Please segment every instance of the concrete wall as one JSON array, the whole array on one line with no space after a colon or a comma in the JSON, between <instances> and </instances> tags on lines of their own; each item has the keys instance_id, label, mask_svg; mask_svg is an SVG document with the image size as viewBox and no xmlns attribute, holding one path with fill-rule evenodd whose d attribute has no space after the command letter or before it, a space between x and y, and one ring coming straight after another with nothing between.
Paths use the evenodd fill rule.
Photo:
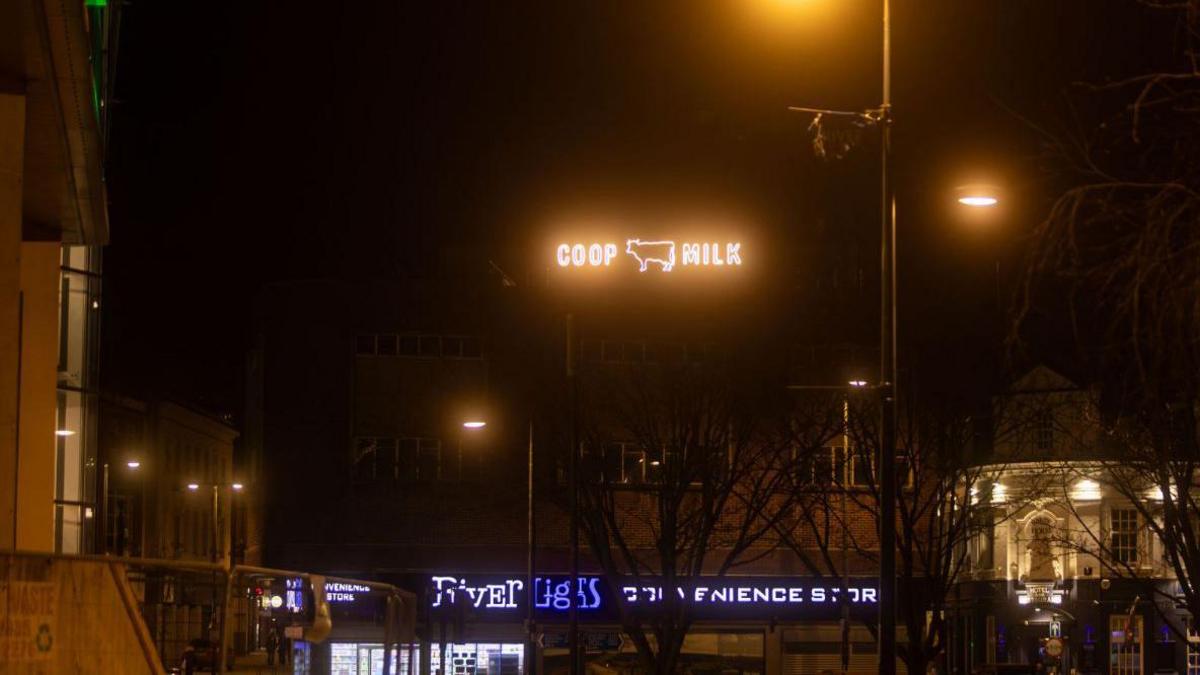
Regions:
<instances>
[{"instance_id":1,"label":"concrete wall","mask_svg":"<svg viewBox=\"0 0 1200 675\"><path fill-rule=\"evenodd\" d=\"M25 96L0 93L0 547L14 547L16 534L16 466L17 448L19 350L20 274L24 142Z\"/></svg>"},{"instance_id":2,"label":"concrete wall","mask_svg":"<svg viewBox=\"0 0 1200 675\"><path fill-rule=\"evenodd\" d=\"M50 552L54 550L54 508L56 465L56 389L59 318L59 267L60 245L56 242L24 242L21 247L22 332L17 479L17 497L16 550Z\"/></svg>"},{"instance_id":3,"label":"concrete wall","mask_svg":"<svg viewBox=\"0 0 1200 675\"><path fill-rule=\"evenodd\" d=\"M103 673L114 675L161 674L164 670L140 615L122 564L25 555L5 555L0 558L0 628L0 675L16 674Z\"/></svg>"}]
</instances>

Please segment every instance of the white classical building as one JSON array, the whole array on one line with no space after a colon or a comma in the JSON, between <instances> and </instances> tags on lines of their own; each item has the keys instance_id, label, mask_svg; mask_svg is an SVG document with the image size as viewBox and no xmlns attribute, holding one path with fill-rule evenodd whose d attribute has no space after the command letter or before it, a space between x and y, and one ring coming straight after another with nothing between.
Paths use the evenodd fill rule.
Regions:
<instances>
[{"instance_id":1,"label":"white classical building","mask_svg":"<svg viewBox=\"0 0 1200 675\"><path fill-rule=\"evenodd\" d=\"M970 487L979 525L967 552L968 569L956 592L956 641L947 660L953 671L966 672L985 666L1000 672L1043 664L1047 671L1122 674L1164 672L1200 674L1198 645L1185 638L1191 621L1177 599L1177 583L1147 520L1161 508L1161 491L1133 480L1102 435L1092 393L1044 366L1023 375L994 405L992 458L980 482Z\"/></svg>"}]
</instances>

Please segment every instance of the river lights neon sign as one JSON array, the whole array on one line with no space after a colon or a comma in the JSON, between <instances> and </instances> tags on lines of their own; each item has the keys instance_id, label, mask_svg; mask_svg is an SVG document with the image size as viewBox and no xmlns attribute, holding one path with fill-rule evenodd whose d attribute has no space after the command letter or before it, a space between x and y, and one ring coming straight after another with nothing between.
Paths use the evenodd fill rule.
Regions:
<instances>
[{"instance_id":1,"label":"river lights neon sign","mask_svg":"<svg viewBox=\"0 0 1200 675\"><path fill-rule=\"evenodd\" d=\"M670 272L677 267L718 267L742 265L741 242L733 241L695 242L691 241L677 242L673 240L644 240L637 238L626 239L623 248L615 242L564 243L557 245L555 258L559 268L610 267L616 262L621 251L637 264L639 272L646 272L652 268L662 272Z\"/></svg>"},{"instance_id":2,"label":"river lights neon sign","mask_svg":"<svg viewBox=\"0 0 1200 675\"><path fill-rule=\"evenodd\" d=\"M839 585L817 585L805 583L780 583L768 580L740 580L733 578L705 578L686 588L676 588L675 593L682 599L702 607L786 607L839 605L844 597L850 605L872 605L878 602L878 590L874 586L857 584L843 588ZM524 580L519 578L493 578L487 583L471 583L467 577L435 576L431 578L433 590L431 606L435 608L455 605L457 599L478 610L513 610L525 603ZM536 577L534 591L535 609L564 611L570 608L571 586L569 577ZM576 596L579 610L603 610L605 596L601 589L602 579L596 576L580 576ZM664 590L661 586L622 585L619 590L623 603L634 606L653 606L662 602Z\"/></svg>"},{"instance_id":3,"label":"river lights neon sign","mask_svg":"<svg viewBox=\"0 0 1200 675\"><path fill-rule=\"evenodd\" d=\"M521 579L505 579L498 582L472 586L467 579L450 576L434 576L432 580L434 590L432 608L455 604L457 598L464 598L471 607L478 609L514 609L524 598L525 581ZM571 605L571 580L567 578L552 578L534 577L534 605L539 609L568 610ZM598 587L599 577L583 576L577 579L578 585L577 598L579 610L597 609L601 604L601 595Z\"/></svg>"}]
</instances>

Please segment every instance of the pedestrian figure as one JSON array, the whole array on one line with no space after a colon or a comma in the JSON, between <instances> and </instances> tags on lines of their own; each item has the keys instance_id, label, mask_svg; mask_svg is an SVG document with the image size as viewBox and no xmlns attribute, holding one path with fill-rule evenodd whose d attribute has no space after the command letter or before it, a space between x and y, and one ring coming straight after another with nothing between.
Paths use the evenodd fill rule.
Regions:
<instances>
[{"instance_id":1,"label":"pedestrian figure","mask_svg":"<svg viewBox=\"0 0 1200 675\"><path fill-rule=\"evenodd\" d=\"M278 637L277 644L279 661L280 665L286 665L288 661L289 643L291 640L282 634L282 627Z\"/></svg>"},{"instance_id":2,"label":"pedestrian figure","mask_svg":"<svg viewBox=\"0 0 1200 675\"><path fill-rule=\"evenodd\" d=\"M266 638L267 666L273 666L274 664L275 658L279 643L277 630L273 625L268 631Z\"/></svg>"}]
</instances>

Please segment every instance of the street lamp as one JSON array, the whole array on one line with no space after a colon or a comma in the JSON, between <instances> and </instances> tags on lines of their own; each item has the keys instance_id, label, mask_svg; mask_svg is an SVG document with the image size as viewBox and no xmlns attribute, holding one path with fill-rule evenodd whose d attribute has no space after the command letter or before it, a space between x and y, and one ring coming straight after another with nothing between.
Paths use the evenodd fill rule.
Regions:
<instances>
[{"instance_id":1,"label":"street lamp","mask_svg":"<svg viewBox=\"0 0 1200 675\"><path fill-rule=\"evenodd\" d=\"M219 513L221 488L230 488L231 494L242 492L244 488L244 483L235 481L230 483L206 483L190 482L185 485L186 489L191 492L198 492L201 487L211 488L212 498L211 518L213 531L211 561L217 562L219 556L225 558L228 564L232 564L232 550L226 551L219 541L221 535Z\"/></svg>"},{"instance_id":2,"label":"street lamp","mask_svg":"<svg viewBox=\"0 0 1200 675\"><path fill-rule=\"evenodd\" d=\"M227 622L233 578L232 545L227 550L220 544L219 505L221 488L228 487L232 494L243 491L244 485L237 481L229 483L205 483L205 487L211 487L212 495L212 512L213 546L211 554L211 562L216 563L220 555L225 568L226 580L218 628L219 637L216 663L225 665L227 658L227 642L226 638ZM185 487L192 492L197 492L202 484L195 482L188 482ZM215 612L217 607L216 590L214 585L213 607ZM232 502L230 506L232 521Z\"/></svg>"},{"instance_id":3,"label":"street lamp","mask_svg":"<svg viewBox=\"0 0 1200 675\"><path fill-rule=\"evenodd\" d=\"M110 515L109 510L110 506L109 495L110 471L108 462L104 462L102 466L101 523L100 531L102 541L100 545L103 553L108 553L108 531ZM140 461L133 459L126 461L127 469L136 470L140 467ZM56 433L62 436L68 436L75 433L71 431L60 430Z\"/></svg>"},{"instance_id":4,"label":"street lamp","mask_svg":"<svg viewBox=\"0 0 1200 675\"><path fill-rule=\"evenodd\" d=\"M532 675L536 658L536 648L534 638L536 628L534 611L535 603L535 552L536 548L534 470L534 454L533 423L531 418L528 425L527 460L527 541L528 545L526 579L526 629L527 637L526 672ZM486 422L481 420L464 421L462 427L469 429L480 429L486 426ZM575 602L573 594L571 602Z\"/></svg>"},{"instance_id":5,"label":"street lamp","mask_svg":"<svg viewBox=\"0 0 1200 675\"><path fill-rule=\"evenodd\" d=\"M995 186L982 184L959 186L956 190L958 203L964 206L972 208L988 208L998 206L1000 202L999 190Z\"/></svg>"},{"instance_id":6,"label":"street lamp","mask_svg":"<svg viewBox=\"0 0 1200 675\"><path fill-rule=\"evenodd\" d=\"M879 509L880 571L878 611L879 671L882 675L893 675L896 670L896 485L895 449L896 445L897 336L895 196L892 181L892 154L891 150L893 119L891 96L891 23L890 0L882 0L882 57L881 102L877 108L851 112L798 107L788 108L794 111L824 115L851 117L876 125L880 132L881 253L880 258L881 285L880 308L880 376L877 388L880 395L880 454L879 461L880 505Z\"/></svg>"}]
</instances>

